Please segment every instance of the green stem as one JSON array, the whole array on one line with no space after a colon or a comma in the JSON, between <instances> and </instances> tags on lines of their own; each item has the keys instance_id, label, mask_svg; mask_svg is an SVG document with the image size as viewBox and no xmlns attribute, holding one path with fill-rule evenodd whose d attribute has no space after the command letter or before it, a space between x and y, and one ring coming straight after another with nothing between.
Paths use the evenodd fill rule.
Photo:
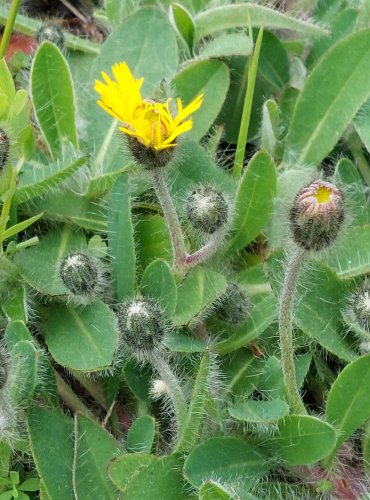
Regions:
<instances>
[{"instance_id":1,"label":"green stem","mask_svg":"<svg viewBox=\"0 0 370 500\"><path fill-rule=\"evenodd\" d=\"M172 370L164 356L154 355L150 359L151 364L160 377L168 386L168 395L172 403L174 409L177 426L177 431L180 436L187 416L187 405L185 401L184 395L180 385L178 379Z\"/></svg>"},{"instance_id":2,"label":"green stem","mask_svg":"<svg viewBox=\"0 0 370 500\"><path fill-rule=\"evenodd\" d=\"M5 57L6 52L9 44L15 21L18 11L20 4L20 0L13 0L11 6L6 24L2 38L0 46L0 59Z\"/></svg>"},{"instance_id":3,"label":"green stem","mask_svg":"<svg viewBox=\"0 0 370 500\"><path fill-rule=\"evenodd\" d=\"M64 380L59 374L59 373L54 370L55 378L56 378L57 390L58 394L61 398L67 405L71 409L75 412L78 412L85 416L86 416L96 421L96 418L92 412L87 408Z\"/></svg>"},{"instance_id":4,"label":"green stem","mask_svg":"<svg viewBox=\"0 0 370 500\"><path fill-rule=\"evenodd\" d=\"M165 174L162 168L158 168L152 171L152 179L154 188L159 202L160 202L164 216L165 217L169 232L171 241L173 256L173 269L180 274L183 268L186 255L186 250L181 227L176 210L167 186L165 179Z\"/></svg>"},{"instance_id":5,"label":"green stem","mask_svg":"<svg viewBox=\"0 0 370 500\"><path fill-rule=\"evenodd\" d=\"M234 178L238 180L242 172L250 120L252 106L259 59L263 36L263 27L261 27L259 31L253 54L249 61L248 68L248 80L244 103L237 144L234 163L233 172Z\"/></svg>"},{"instance_id":6,"label":"green stem","mask_svg":"<svg viewBox=\"0 0 370 500\"><path fill-rule=\"evenodd\" d=\"M300 396L296 381L296 375L294 363L293 323L293 314L294 300L297 288L299 273L306 255L306 250L298 246L290 256L286 264L286 270L283 287L280 300L279 321L279 330L282 368L287 395L288 402L293 413L305 414L306 410Z\"/></svg>"},{"instance_id":7,"label":"green stem","mask_svg":"<svg viewBox=\"0 0 370 500\"><path fill-rule=\"evenodd\" d=\"M357 134L354 133L349 137L348 144L354 160L359 171L364 180L369 187L370 185L370 167L362 151L362 144Z\"/></svg>"},{"instance_id":8,"label":"green stem","mask_svg":"<svg viewBox=\"0 0 370 500\"><path fill-rule=\"evenodd\" d=\"M99 382L92 380L80 373L73 371L72 373L74 377L89 394L103 409L108 410L108 407L106 403L104 393L102 388Z\"/></svg>"}]
</instances>

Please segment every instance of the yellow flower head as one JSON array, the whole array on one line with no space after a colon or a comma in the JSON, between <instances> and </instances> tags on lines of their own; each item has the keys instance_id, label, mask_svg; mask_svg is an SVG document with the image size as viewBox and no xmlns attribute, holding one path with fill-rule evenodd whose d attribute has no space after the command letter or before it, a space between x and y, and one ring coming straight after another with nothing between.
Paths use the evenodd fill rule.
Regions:
<instances>
[{"instance_id":1,"label":"yellow flower head","mask_svg":"<svg viewBox=\"0 0 370 500\"><path fill-rule=\"evenodd\" d=\"M97 102L103 109L123 124L120 130L130 136L135 138L146 147L160 151L176 146L175 140L178 136L192 128L192 120L188 116L199 109L203 101L203 94L194 99L188 106L183 107L181 100L177 98L177 116L173 117L169 109L170 98L164 103L142 98L140 90L144 79L135 79L126 63L122 62L114 65L112 69L115 81L111 80L105 72L101 72L104 82L95 80L94 89L100 94L100 98Z\"/></svg>"}]
</instances>

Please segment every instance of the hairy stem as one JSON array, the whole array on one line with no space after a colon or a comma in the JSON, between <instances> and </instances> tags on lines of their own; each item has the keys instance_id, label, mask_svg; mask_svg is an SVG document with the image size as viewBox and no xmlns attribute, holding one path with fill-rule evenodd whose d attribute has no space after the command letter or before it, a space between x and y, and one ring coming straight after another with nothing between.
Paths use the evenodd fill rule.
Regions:
<instances>
[{"instance_id":1,"label":"hairy stem","mask_svg":"<svg viewBox=\"0 0 370 500\"><path fill-rule=\"evenodd\" d=\"M18 11L20 4L20 0L13 0L11 6L6 24L2 38L0 46L0 59L4 57L8 48L15 21Z\"/></svg>"},{"instance_id":2,"label":"hairy stem","mask_svg":"<svg viewBox=\"0 0 370 500\"><path fill-rule=\"evenodd\" d=\"M187 267L194 266L203 262L209 258L213 254L217 251L224 239L225 234L225 230L220 230L213 234L209 241L202 247L198 250L192 254L186 255L184 259L184 263Z\"/></svg>"},{"instance_id":3,"label":"hairy stem","mask_svg":"<svg viewBox=\"0 0 370 500\"><path fill-rule=\"evenodd\" d=\"M165 180L163 169L158 168L152 171L152 177L153 185L155 189L157 197L161 205L163 213L167 223L171 241L173 256L173 270L181 271L183 267L186 254L186 250L182 231L178 216Z\"/></svg>"},{"instance_id":4,"label":"hairy stem","mask_svg":"<svg viewBox=\"0 0 370 500\"><path fill-rule=\"evenodd\" d=\"M279 330L281 354L282 367L288 402L293 413L305 414L306 410L300 396L296 381L296 375L294 363L293 323L292 318L293 314L294 300L296 292L299 274L302 265L306 254L306 250L298 246L291 254L286 264L286 270L283 287L280 299L279 322Z\"/></svg>"},{"instance_id":5,"label":"hairy stem","mask_svg":"<svg viewBox=\"0 0 370 500\"><path fill-rule=\"evenodd\" d=\"M60 397L66 404L69 408L76 412L78 412L96 421L96 418L93 414L84 404L78 397L64 380L59 374L58 372L54 371L57 387L57 392Z\"/></svg>"},{"instance_id":6,"label":"hairy stem","mask_svg":"<svg viewBox=\"0 0 370 500\"><path fill-rule=\"evenodd\" d=\"M169 392L168 394L173 406L177 423L177 431L180 436L187 416L187 405L185 401L184 395L179 383L178 379L172 370L164 356L155 355L150 358L151 364L161 379L167 384Z\"/></svg>"}]
</instances>

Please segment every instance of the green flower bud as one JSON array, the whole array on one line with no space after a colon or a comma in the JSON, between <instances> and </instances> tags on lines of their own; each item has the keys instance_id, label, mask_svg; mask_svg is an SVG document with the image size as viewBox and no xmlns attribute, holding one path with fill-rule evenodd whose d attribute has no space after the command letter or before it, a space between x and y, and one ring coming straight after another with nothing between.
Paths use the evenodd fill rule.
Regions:
<instances>
[{"instance_id":1,"label":"green flower bud","mask_svg":"<svg viewBox=\"0 0 370 500\"><path fill-rule=\"evenodd\" d=\"M9 138L7 134L3 128L0 128L0 170L3 169L8 159L9 155L10 143Z\"/></svg>"},{"instance_id":2,"label":"green flower bud","mask_svg":"<svg viewBox=\"0 0 370 500\"><path fill-rule=\"evenodd\" d=\"M246 318L251 308L251 304L244 292L236 283L229 283L225 292L219 299L218 303L216 305L216 316L220 319L230 324L234 324L236 325L242 323Z\"/></svg>"},{"instance_id":3,"label":"green flower bud","mask_svg":"<svg viewBox=\"0 0 370 500\"><path fill-rule=\"evenodd\" d=\"M48 41L54 44L62 50L65 48L65 37L63 31L57 25L53 24L46 24L42 25L38 32L37 31L36 38L38 43L42 43L44 41Z\"/></svg>"},{"instance_id":4,"label":"green flower bud","mask_svg":"<svg viewBox=\"0 0 370 500\"><path fill-rule=\"evenodd\" d=\"M134 159L142 166L147 170L153 170L165 167L172 159L174 155L175 151L175 147L159 150L146 146L139 141L134 137L127 137L127 141L129 149Z\"/></svg>"},{"instance_id":5,"label":"green flower bud","mask_svg":"<svg viewBox=\"0 0 370 500\"><path fill-rule=\"evenodd\" d=\"M343 318L350 328L357 336L361 342L358 349L362 352L370 352L370 282L366 279L349 298L348 303L348 307L343 312Z\"/></svg>"},{"instance_id":6,"label":"green flower bud","mask_svg":"<svg viewBox=\"0 0 370 500\"><path fill-rule=\"evenodd\" d=\"M336 238L344 218L343 193L333 184L325 181L317 180L300 190L296 196L290 212L290 220L291 228L295 242L300 246L307 250L314 250L319 251L329 246Z\"/></svg>"},{"instance_id":7,"label":"green flower bud","mask_svg":"<svg viewBox=\"0 0 370 500\"><path fill-rule=\"evenodd\" d=\"M62 259L59 268L60 276L72 299L79 304L89 304L101 291L101 281L102 273L96 260L85 253L75 252L67 255Z\"/></svg>"},{"instance_id":8,"label":"green flower bud","mask_svg":"<svg viewBox=\"0 0 370 500\"><path fill-rule=\"evenodd\" d=\"M220 192L208 186L201 186L189 195L186 204L186 216L193 228L208 234L212 234L223 227L228 222L229 208L227 202Z\"/></svg>"},{"instance_id":9,"label":"green flower bud","mask_svg":"<svg viewBox=\"0 0 370 500\"><path fill-rule=\"evenodd\" d=\"M118 306L116 313L119 331L123 342L130 352L137 358L141 360L147 359L151 353L157 352L161 349L163 340L168 328L168 322L165 317L164 312L159 308L154 300L150 298L139 298L128 300Z\"/></svg>"}]
</instances>

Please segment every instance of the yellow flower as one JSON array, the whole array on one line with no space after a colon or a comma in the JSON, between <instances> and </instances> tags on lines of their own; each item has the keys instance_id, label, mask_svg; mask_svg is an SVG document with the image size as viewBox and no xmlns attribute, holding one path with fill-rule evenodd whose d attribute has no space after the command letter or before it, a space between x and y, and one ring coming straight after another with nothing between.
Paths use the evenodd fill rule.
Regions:
<instances>
[{"instance_id":1,"label":"yellow flower","mask_svg":"<svg viewBox=\"0 0 370 500\"><path fill-rule=\"evenodd\" d=\"M192 129L192 120L188 116L199 109L203 101L203 94L194 99L188 106L183 107L181 100L177 98L177 116L173 117L169 108L170 99L163 103L156 102L152 100L142 98L140 90L144 79L135 79L126 63L122 62L114 65L112 69L115 81L111 80L105 72L101 72L104 82L95 80L94 89L100 94L100 98L97 102L103 109L123 124L120 130L130 136L134 137L146 147L161 151L176 146L175 139L181 134Z\"/></svg>"}]
</instances>

